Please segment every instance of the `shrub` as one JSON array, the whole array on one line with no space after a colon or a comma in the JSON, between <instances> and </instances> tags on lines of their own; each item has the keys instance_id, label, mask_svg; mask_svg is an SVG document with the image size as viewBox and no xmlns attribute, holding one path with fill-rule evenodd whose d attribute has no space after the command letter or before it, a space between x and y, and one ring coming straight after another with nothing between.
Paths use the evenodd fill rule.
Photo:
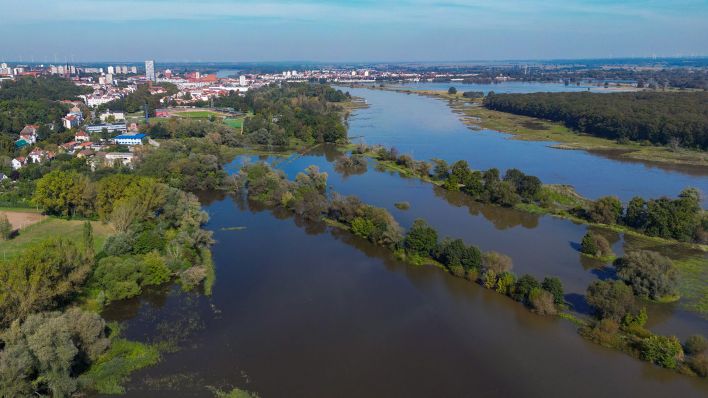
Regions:
<instances>
[{"instance_id":1,"label":"shrub","mask_svg":"<svg viewBox=\"0 0 708 398\"><path fill-rule=\"evenodd\" d=\"M488 270L492 270L498 273L509 271L513 267L512 261L510 257L500 253L492 251L485 253L482 258L482 265L483 269Z\"/></svg>"},{"instance_id":2,"label":"shrub","mask_svg":"<svg viewBox=\"0 0 708 398\"><path fill-rule=\"evenodd\" d=\"M677 338L673 336L669 337L654 335L641 341L640 346L640 355L643 360L650 362L669 369L675 369L679 361L683 360L683 351L680 343Z\"/></svg>"},{"instance_id":3,"label":"shrub","mask_svg":"<svg viewBox=\"0 0 708 398\"><path fill-rule=\"evenodd\" d=\"M601 235L589 232L584 235L581 244L581 252L590 256L596 257L600 257L609 256L613 254L609 242Z\"/></svg>"},{"instance_id":4,"label":"shrub","mask_svg":"<svg viewBox=\"0 0 708 398\"><path fill-rule=\"evenodd\" d=\"M586 301L594 308L596 313L600 319L609 318L619 323L628 314L632 314L636 312L636 302L631 288L620 281L594 281L588 288L586 297Z\"/></svg>"},{"instance_id":5,"label":"shrub","mask_svg":"<svg viewBox=\"0 0 708 398\"><path fill-rule=\"evenodd\" d=\"M448 94L455 95L453 94L457 94L457 89L454 87L449 87L448 92Z\"/></svg>"},{"instance_id":6,"label":"shrub","mask_svg":"<svg viewBox=\"0 0 708 398\"><path fill-rule=\"evenodd\" d=\"M606 196L599 199L592 203L587 212L587 215L590 221L597 223L608 224L614 224L618 222L622 214L622 205L619 199L613 196Z\"/></svg>"},{"instance_id":7,"label":"shrub","mask_svg":"<svg viewBox=\"0 0 708 398\"><path fill-rule=\"evenodd\" d=\"M536 288L541 288L539 283L532 275L525 274L517 280L515 285L514 290L511 296L515 301L523 302L528 304L529 296L532 290Z\"/></svg>"},{"instance_id":8,"label":"shrub","mask_svg":"<svg viewBox=\"0 0 708 398\"><path fill-rule=\"evenodd\" d=\"M453 240L446 238L437 246L434 255L435 259L439 261L444 265L448 267L460 265L468 271L472 269L479 269L481 262L481 251L475 246L468 246L460 239Z\"/></svg>"},{"instance_id":9,"label":"shrub","mask_svg":"<svg viewBox=\"0 0 708 398\"><path fill-rule=\"evenodd\" d=\"M555 277L546 277L543 281L541 287L545 290L551 293L554 299L554 303L557 305L560 305L564 303L564 292L563 288L562 283L559 278Z\"/></svg>"},{"instance_id":10,"label":"shrub","mask_svg":"<svg viewBox=\"0 0 708 398\"><path fill-rule=\"evenodd\" d=\"M154 251L147 254L143 257L143 275L142 285L158 285L169 281L171 274L171 272L165 261L158 252Z\"/></svg>"},{"instance_id":11,"label":"shrub","mask_svg":"<svg viewBox=\"0 0 708 398\"><path fill-rule=\"evenodd\" d=\"M684 345L684 349L687 354L692 355L696 355L704 353L708 348L708 343L705 338L701 335L692 335L685 341Z\"/></svg>"},{"instance_id":12,"label":"shrub","mask_svg":"<svg viewBox=\"0 0 708 398\"><path fill-rule=\"evenodd\" d=\"M701 377L708 377L708 358L703 354L687 358L686 362L690 369L694 372Z\"/></svg>"},{"instance_id":13,"label":"shrub","mask_svg":"<svg viewBox=\"0 0 708 398\"><path fill-rule=\"evenodd\" d=\"M649 297L653 299L657 299L669 295L675 294L678 281L678 272L670 259L655 252L647 251L641 251L629 252L623 257L616 260L615 265L618 277L631 286L635 294L642 297Z\"/></svg>"},{"instance_id":14,"label":"shrub","mask_svg":"<svg viewBox=\"0 0 708 398\"><path fill-rule=\"evenodd\" d=\"M404 240L404 246L407 252L423 256L428 256L436 249L438 241L438 236L436 231L432 228L423 220L416 219L407 234Z\"/></svg>"},{"instance_id":15,"label":"shrub","mask_svg":"<svg viewBox=\"0 0 708 398\"><path fill-rule=\"evenodd\" d=\"M553 315L557 313L557 310L554 304L554 299L553 295L549 292L543 289L539 288L533 288L529 293L528 300L532 310L537 313L543 315Z\"/></svg>"},{"instance_id":16,"label":"shrub","mask_svg":"<svg viewBox=\"0 0 708 398\"><path fill-rule=\"evenodd\" d=\"M0 238L3 240L8 240L12 237L13 229L11 223L10 223L6 214L1 214L0 217Z\"/></svg>"},{"instance_id":17,"label":"shrub","mask_svg":"<svg viewBox=\"0 0 708 398\"><path fill-rule=\"evenodd\" d=\"M514 287L516 279L513 273L507 272L503 272L497 276L495 288L496 292L502 294L507 295L511 293Z\"/></svg>"}]
</instances>

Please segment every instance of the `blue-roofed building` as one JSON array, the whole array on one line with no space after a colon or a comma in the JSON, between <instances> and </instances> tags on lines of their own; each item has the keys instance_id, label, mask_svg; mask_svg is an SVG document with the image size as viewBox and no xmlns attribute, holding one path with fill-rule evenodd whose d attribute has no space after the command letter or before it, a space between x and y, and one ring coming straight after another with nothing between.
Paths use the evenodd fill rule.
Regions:
<instances>
[{"instance_id":1,"label":"blue-roofed building","mask_svg":"<svg viewBox=\"0 0 708 398\"><path fill-rule=\"evenodd\" d=\"M131 146L136 145L142 145L143 140L148 136L145 134L124 134L115 137L114 140L116 144L123 145Z\"/></svg>"}]
</instances>

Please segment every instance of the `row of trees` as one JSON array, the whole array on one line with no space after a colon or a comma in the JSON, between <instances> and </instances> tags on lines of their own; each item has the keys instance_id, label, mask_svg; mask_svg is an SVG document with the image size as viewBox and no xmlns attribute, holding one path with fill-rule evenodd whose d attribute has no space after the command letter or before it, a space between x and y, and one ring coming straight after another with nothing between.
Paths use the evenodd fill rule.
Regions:
<instances>
[{"instance_id":1,"label":"row of trees","mask_svg":"<svg viewBox=\"0 0 708 398\"><path fill-rule=\"evenodd\" d=\"M447 190L463 192L477 201L511 207L521 203L536 205L552 211L561 210L595 223L625 225L647 235L689 242L706 242L708 238L708 217L701 207L701 192L694 188L687 188L680 193L677 199L663 198L646 200L636 196L625 207L617 197L612 196L602 197L594 201L588 201L576 195L569 196L560 192L552 192L544 186L538 177L526 174L516 169L508 169L502 178L498 169L493 168L483 172L470 169L466 161L461 160L449 165L445 160L435 159L432 164L412 159L409 155L399 155L395 148L371 147L362 145L355 149L355 153L373 153L376 159L385 162L391 162L410 171L412 175L437 182ZM557 199L552 198L559 195L564 195L563 200L577 205L573 207L568 206L558 207Z\"/></svg>"},{"instance_id":2,"label":"row of trees","mask_svg":"<svg viewBox=\"0 0 708 398\"><path fill-rule=\"evenodd\" d=\"M593 202L585 209L574 209L576 214L592 222L612 225L617 224L628 226L650 236L654 236L682 241L703 243L707 241L708 218L701 206L701 192L694 188L687 188L680 193L677 199L672 199L665 197L648 200L638 197L633 198L625 207L617 197L611 196L602 197Z\"/></svg>"},{"instance_id":3,"label":"row of trees","mask_svg":"<svg viewBox=\"0 0 708 398\"><path fill-rule=\"evenodd\" d=\"M522 94L489 94L484 101L484 106L489 109L558 121L579 132L616 140L647 141L654 144L665 145L669 144L708 150L708 92L686 92L676 93L652 92L603 94L593 93L544 93Z\"/></svg>"}]
</instances>

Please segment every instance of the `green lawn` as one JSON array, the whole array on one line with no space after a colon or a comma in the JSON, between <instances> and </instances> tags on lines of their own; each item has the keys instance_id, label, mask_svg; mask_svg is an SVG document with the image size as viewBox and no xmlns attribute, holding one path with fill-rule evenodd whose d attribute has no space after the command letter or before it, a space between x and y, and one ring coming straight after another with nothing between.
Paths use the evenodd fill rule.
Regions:
<instances>
[{"instance_id":1,"label":"green lawn","mask_svg":"<svg viewBox=\"0 0 708 398\"><path fill-rule=\"evenodd\" d=\"M55 218L49 218L20 230L18 235L8 241L0 241L0 254L5 258L9 258L21 252L30 245L52 237L63 237L72 240L80 240L83 232L83 221L75 220L66 220ZM97 251L101 248L106 239L112 232L109 226L96 221L92 221L95 244Z\"/></svg>"},{"instance_id":2,"label":"green lawn","mask_svg":"<svg viewBox=\"0 0 708 398\"><path fill-rule=\"evenodd\" d=\"M208 118L212 115L217 116L219 116L219 114L215 112L206 110L201 110L203 111L193 111L175 112L174 115L177 116L187 118L194 118L198 119L203 118Z\"/></svg>"},{"instance_id":3,"label":"green lawn","mask_svg":"<svg viewBox=\"0 0 708 398\"><path fill-rule=\"evenodd\" d=\"M226 118L224 119L224 123L229 126L235 128L241 128L243 125L244 117L239 117L237 118Z\"/></svg>"}]
</instances>

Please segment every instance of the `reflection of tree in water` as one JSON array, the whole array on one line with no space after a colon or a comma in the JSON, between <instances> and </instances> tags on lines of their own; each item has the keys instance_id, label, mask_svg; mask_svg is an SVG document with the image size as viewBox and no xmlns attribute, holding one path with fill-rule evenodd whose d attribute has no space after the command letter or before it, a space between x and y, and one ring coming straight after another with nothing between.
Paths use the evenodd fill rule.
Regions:
<instances>
[{"instance_id":1,"label":"reflection of tree in water","mask_svg":"<svg viewBox=\"0 0 708 398\"><path fill-rule=\"evenodd\" d=\"M496 229L503 230L520 226L529 229L533 229L538 227L540 215L530 213L508 208L477 202L464 193L449 191L434 185L434 192L436 196L444 199L450 204L456 207L467 207L470 214L474 216L479 216L480 214L494 225Z\"/></svg>"},{"instance_id":2,"label":"reflection of tree in water","mask_svg":"<svg viewBox=\"0 0 708 398\"><path fill-rule=\"evenodd\" d=\"M165 284L158 286L149 286L144 288L142 294L134 297L122 300L114 301L108 304L101 313L102 317L108 321L114 321L121 322L130 320L139 315L144 308L149 308L159 310L166 304L168 298L172 292L172 284Z\"/></svg>"}]
</instances>

